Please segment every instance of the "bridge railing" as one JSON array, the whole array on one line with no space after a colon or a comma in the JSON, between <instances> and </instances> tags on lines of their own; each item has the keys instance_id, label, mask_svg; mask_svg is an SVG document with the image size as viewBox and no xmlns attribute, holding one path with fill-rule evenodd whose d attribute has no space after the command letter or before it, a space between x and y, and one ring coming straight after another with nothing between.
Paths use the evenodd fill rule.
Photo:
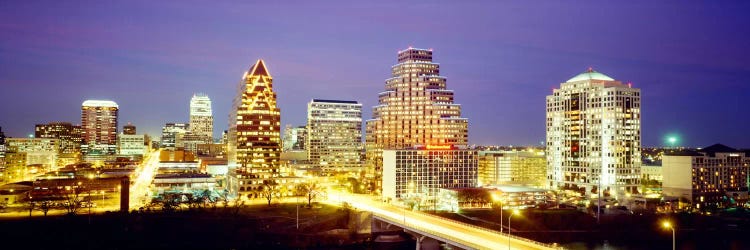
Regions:
<instances>
[{"instance_id":1,"label":"bridge railing","mask_svg":"<svg viewBox=\"0 0 750 250\"><path fill-rule=\"evenodd\" d=\"M418 232L447 239L456 243L477 249L487 248L472 242L461 243L460 240L452 235L444 235L437 231L418 225L410 223L405 223L401 221L390 219L384 216L383 215L382 219L388 220L396 224L403 224L404 227L409 228L414 231L418 231Z\"/></svg>"},{"instance_id":2,"label":"bridge railing","mask_svg":"<svg viewBox=\"0 0 750 250\"><path fill-rule=\"evenodd\" d=\"M553 249L565 249L557 244L545 243L536 241L521 237L510 234L504 234L498 231L486 228L455 220L435 215L416 211L407 211L413 213L417 213L420 215L435 218L435 219L448 220L454 223L488 233L497 234L501 236L509 237L516 240L538 245Z\"/></svg>"},{"instance_id":3,"label":"bridge railing","mask_svg":"<svg viewBox=\"0 0 750 250\"><path fill-rule=\"evenodd\" d=\"M453 223L468 227L487 233L493 234L497 234L500 236L510 237L511 238L523 242L552 249L565 249L557 244L544 243L513 235L509 234L502 234L501 232L494 230L451 219L431 214L415 211L406 210L406 212L420 214L419 215L433 218L441 220L447 220ZM432 230L428 228L422 227L418 225L414 225L405 221L397 220L393 220L394 223L399 224L404 224L404 226L408 226L433 235L438 236L438 232ZM474 244L473 248L474 247L482 248L481 246ZM385 218L386 220L388 216L380 216ZM394 206L391 204L387 204L387 206ZM380 203L376 198L375 202ZM452 236L448 236L452 238Z\"/></svg>"}]
</instances>

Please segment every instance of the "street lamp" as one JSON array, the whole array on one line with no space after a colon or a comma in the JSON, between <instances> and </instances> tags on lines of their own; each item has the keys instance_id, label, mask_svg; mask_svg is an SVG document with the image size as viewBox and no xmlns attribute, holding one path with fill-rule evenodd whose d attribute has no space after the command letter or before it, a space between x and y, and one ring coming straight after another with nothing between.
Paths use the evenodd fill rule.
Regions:
<instances>
[{"instance_id":1,"label":"street lamp","mask_svg":"<svg viewBox=\"0 0 750 250\"><path fill-rule=\"evenodd\" d=\"M492 195L492 199L500 204L500 231L501 235L503 231L503 202L501 198L498 198L496 194L494 192Z\"/></svg>"},{"instance_id":2,"label":"street lamp","mask_svg":"<svg viewBox=\"0 0 750 250\"><path fill-rule=\"evenodd\" d=\"M664 221L662 224L662 226L666 229L671 229L673 234L672 241L673 245L672 243L673 248L671 249L676 250L676 238L675 229L672 224L668 221Z\"/></svg>"},{"instance_id":3,"label":"street lamp","mask_svg":"<svg viewBox=\"0 0 750 250\"><path fill-rule=\"evenodd\" d=\"M519 215L520 213L521 212L517 209L514 209L510 215L509 214L508 225L508 249L510 250L511 248L511 219L513 215Z\"/></svg>"}]
</instances>

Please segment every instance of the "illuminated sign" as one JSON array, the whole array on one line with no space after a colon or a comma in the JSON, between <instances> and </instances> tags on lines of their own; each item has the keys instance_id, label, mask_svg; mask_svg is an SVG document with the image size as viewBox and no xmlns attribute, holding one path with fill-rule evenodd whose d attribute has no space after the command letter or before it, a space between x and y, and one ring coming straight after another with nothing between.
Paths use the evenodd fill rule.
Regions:
<instances>
[{"instance_id":1,"label":"illuminated sign","mask_svg":"<svg viewBox=\"0 0 750 250\"><path fill-rule=\"evenodd\" d=\"M425 149L430 150L453 150L454 148L454 146L452 145L427 145L426 144Z\"/></svg>"}]
</instances>

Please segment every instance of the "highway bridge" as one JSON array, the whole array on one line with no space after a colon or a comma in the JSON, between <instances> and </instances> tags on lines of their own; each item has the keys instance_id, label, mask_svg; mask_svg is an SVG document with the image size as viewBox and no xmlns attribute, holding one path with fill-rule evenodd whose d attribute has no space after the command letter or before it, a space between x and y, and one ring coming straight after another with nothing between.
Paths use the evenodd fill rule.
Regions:
<instances>
[{"instance_id":1,"label":"highway bridge","mask_svg":"<svg viewBox=\"0 0 750 250\"><path fill-rule=\"evenodd\" d=\"M360 210L372 212L373 220L372 231L385 230L399 228L411 235L417 240L417 249L438 249L440 242L454 249L510 249L514 250L529 249L563 249L557 246L538 242L519 237L502 234L498 231L488 229L444 218L415 211L411 211L382 202L372 196L343 193L329 193L329 202L345 202Z\"/></svg>"}]
</instances>

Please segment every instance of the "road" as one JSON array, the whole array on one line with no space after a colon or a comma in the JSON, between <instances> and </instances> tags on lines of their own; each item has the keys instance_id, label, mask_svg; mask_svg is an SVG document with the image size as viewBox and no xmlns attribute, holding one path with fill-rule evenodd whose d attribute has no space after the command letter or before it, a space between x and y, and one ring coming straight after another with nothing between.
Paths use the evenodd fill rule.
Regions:
<instances>
[{"instance_id":1,"label":"road","mask_svg":"<svg viewBox=\"0 0 750 250\"><path fill-rule=\"evenodd\" d=\"M509 243L509 237L496 231L483 228L424 213L411 211L378 201L375 197L371 196L350 194L346 193L329 193L329 202L347 202L353 207L363 210L370 211L375 215L396 225L429 234L477 249L554 249L549 245L517 237L511 237Z\"/></svg>"},{"instance_id":2,"label":"road","mask_svg":"<svg viewBox=\"0 0 750 250\"><path fill-rule=\"evenodd\" d=\"M159 158L160 150L156 150L148 153L150 154L146 157L145 157L142 166L136 171L140 171L137 178L134 181L130 188L130 209L137 209L143 206L148 202L147 196L151 184L158 169Z\"/></svg>"}]
</instances>

